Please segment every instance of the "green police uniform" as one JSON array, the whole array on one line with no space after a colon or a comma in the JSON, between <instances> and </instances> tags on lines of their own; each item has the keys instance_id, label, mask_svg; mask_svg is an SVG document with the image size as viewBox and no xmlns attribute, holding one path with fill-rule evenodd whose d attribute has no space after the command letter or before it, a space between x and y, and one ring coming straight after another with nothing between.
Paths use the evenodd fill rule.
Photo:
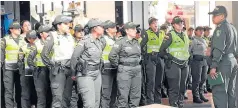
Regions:
<instances>
[{"instance_id":1,"label":"green police uniform","mask_svg":"<svg viewBox=\"0 0 238 108\"><path fill-rule=\"evenodd\" d=\"M105 47L103 42L102 42L100 37L95 39L94 38L92 34L89 34L82 39L76 47L70 62L71 62L71 69L73 73L74 76L75 74L77 78L78 90L81 95L83 102L83 107L88 108L99 108L100 104L101 87L102 83L101 74L101 60L104 47ZM102 26L102 22L95 19L91 19L88 23L88 27L91 28L98 26ZM80 62L79 59L80 59L85 62L81 63L85 65L84 72L81 71L79 72L76 72L80 70L76 70L78 62Z\"/></svg>"},{"instance_id":2,"label":"green police uniform","mask_svg":"<svg viewBox=\"0 0 238 108\"><path fill-rule=\"evenodd\" d=\"M19 36L16 38L15 38L11 35L7 35L1 39L1 65L3 69L3 79L5 91L4 97L5 99L5 107L8 108L13 108L14 106L14 86L15 84L15 89L17 89L16 94L16 98L15 98L17 105L17 107L21 107L21 101L20 103L21 94L20 77L18 63L17 65L18 59L17 60L18 56L19 50L25 43L25 42L23 38ZM13 22L10 26L9 28L12 29L20 29L20 24L17 22Z\"/></svg>"},{"instance_id":3,"label":"green police uniform","mask_svg":"<svg viewBox=\"0 0 238 108\"><path fill-rule=\"evenodd\" d=\"M223 84L217 85L212 86L212 90L214 105L217 108L236 108L236 99L235 90L237 70L237 62L235 56L236 54L237 56L237 32L234 26L232 25L231 25L226 19L219 24L218 24L215 30L211 39L211 64L210 69L216 69L216 72L221 72L224 82ZM213 15L224 14L226 17L227 13L226 8L223 6L216 6L216 7L213 11L208 13Z\"/></svg>"},{"instance_id":4,"label":"green police uniform","mask_svg":"<svg viewBox=\"0 0 238 108\"><path fill-rule=\"evenodd\" d=\"M30 68L35 68L35 72L33 74L34 82L36 90L37 96L37 107L42 108L51 106L48 104L52 102L47 102L51 99L50 98L46 98L48 95L49 97L53 94L49 94L47 91L51 88L49 88L50 82L49 77L50 79L49 69L43 62L41 55L42 51L46 41L45 41L42 39L39 39L35 40L35 48L32 48L28 56L27 61ZM38 30L38 32L39 34L44 32L47 33L49 32L51 28L49 26L45 25L41 25Z\"/></svg>"},{"instance_id":5,"label":"green police uniform","mask_svg":"<svg viewBox=\"0 0 238 108\"><path fill-rule=\"evenodd\" d=\"M104 68L102 72L102 87L101 102L100 104L101 108L107 108L114 107L113 105L115 104L117 88L116 90L116 76L117 70L116 68L111 66L109 59L109 57L108 57L113 45L115 42L115 36L104 35L103 38L105 39L106 45L103 51L102 57L104 62ZM109 20L108 20L104 22L104 29L112 28L116 27L116 24Z\"/></svg>"},{"instance_id":6,"label":"green police uniform","mask_svg":"<svg viewBox=\"0 0 238 108\"><path fill-rule=\"evenodd\" d=\"M52 107L70 107L70 102L72 94L72 89L73 81L71 78L70 61L75 46L73 36L70 35L72 34L66 33L63 34L58 31L52 31L53 32L50 32L48 38L47 36L46 42L41 53L41 56L43 63L51 69L51 84L53 99L52 103ZM61 15L57 15L53 23L55 25L57 25L61 23L68 23L72 21L72 18L67 16Z\"/></svg>"},{"instance_id":7,"label":"green police uniform","mask_svg":"<svg viewBox=\"0 0 238 108\"><path fill-rule=\"evenodd\" d=\"M178 107L183 107L184 94L186 90L186 82L188 74L188 65L187 63L190 55L189 52L189 40L188 36L183 33L184 32L179 33L174 30L173 30L168 33L168 39L165 39L161 46L160 51L162 56L164 56L166 65L165 70L166 75L167 77L169 88L169 102L171 106ZM178 23L182 22L182 19L177 16L173 19L172 23Z\"/></svg>"},{"instance_id":8,"label":"green police uniform","mask_svg":"<svg viewBox=\"0 0 238 108\"><path fill-rule=\"evenodd\" d=\"M133 108L140 106L139 105L141 94L141 67L139 63L140 63L141 57L141 49L139 44L137 40L135 39L131 39L133 40L128 39L128 36L126 36L122 38L116 41L116 42L113 46L111 51L109 55L109 59L111 64L116 67L118 67L117 78L118 95L116 108L126 108L128 107ZM125 30L130 28L135 29L137 25L131 22L129 22L124 25Z\"/></svg>"},{"instance_id":9,"label":"green police uniform","mask_svg":"<svg viewBox=\"0 0 238 108\"><path fill-rule=\"evenodd\" d=\"M192 42L190 49L191 54L192 58L191 69L192 79L192 85L193 101L196 103L202 103L203 101L205 102L209 101L203 96L204 90L204 84L207 78L207 75L208 67L206 59L205 52L207 48L207 44L205 40L201 37L195 36ZM199 30L203 30L203 28L199 26L195 29L195 31Z\"/></svg>"}]
</instances>

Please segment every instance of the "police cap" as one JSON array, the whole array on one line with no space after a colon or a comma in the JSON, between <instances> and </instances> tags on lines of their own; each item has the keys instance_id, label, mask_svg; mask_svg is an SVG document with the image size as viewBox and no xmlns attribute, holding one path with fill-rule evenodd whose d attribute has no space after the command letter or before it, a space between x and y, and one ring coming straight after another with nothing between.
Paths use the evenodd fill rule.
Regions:
<instances>
[{"instance_id":1,"label":"police cap","mask_svg":"<svg viewBox=\"0 0 238 108\"><path fill-rule=\"evenodd\" d=\"M49 32L51 29L52 28L47 25L41 25L38 29L38 33L47 32Z\"/></svg>"},{"instance_id":2,"label":"police cap","mask_svg":"<svg viewBox=\"0 0 238 108\"><path fill-rule=\"evenodd\" d=\"M176 22L176 24L181 22L185 22L184 21L181 17L177 16L175 16L172 21L172 24L175 24Z\"/></svg>"},{"instance_id":3,"label":"police cap","mask_svg":"<svg viewBox=\"0 0 238 108\"><path fill-rule=\"evenodd\" d=\"M150 17L148 20L149 26L152 22L157 21L159 20L154 17Z\"/></svg>"},{"instance_id":4,"label":"police cap","mask_svg":"<svg viewBox=\"0 0 238 108\"><path fill-rule=\"evenodd\" d=\"M20 29L21 27L19 22L15 21L12 23L11 24L9 27L9 29Z\"/></svg>"},{"instance_id":5,"label":"police cap","mask_svg":"<svg viewBox=\"0 0 238 108\"><path fill-rule=\"evenodd\" d=\"M215 15L217 15L224 14L226 18L227 14L227 11L225 7L223 6L216 6L214 10L213 11L208 13L210 16L210 14Z\"/></svg>"},{"instance_id":6,"label":"police cap","mask_svg":"<svg viewBox=\"0 0 238 108\"><path fill-rule=\"evenodd\" d=\"M33 39L37 38L36 33L36 31L34 30L30 30L28 33L27 31L26 38L35 38Z\"/></svg>"},{"instance_id":7,"label":"police cap","mask_svg":"<svg viewBox=\"0 0 238 108\"><path fill-rule=\"evenodd\" d=\"M103 28L103 24L100 20L96 19L90 19L87 24L89 28L91 28L97 26L102 26Z\"/></svg>"},{"instance_id":8,"label":"police cap","mask_svg":"<svg viewBox=\"0 0 238 108\"><path fill-rule=\"evenodd\" d=\"M68 23L72 21L72 17L71 17L64 15L60 15L56 16L56 17L53 23L55 25L61 23Z\"/></svg>"},{"instance_id":9,"label":"police cap","mask_svg":"<svg viewBox=\"0 0 238 108\"><path fill-rule=\"evenodd\" d=\"M85 30L84 29L82 26L82 25L79 24L75 26L74 31L80 32Z\"/></svg>"},{"instance_id":10,"label":"police cap","mask_svg":"<svg viewBox=\"0 0 238 108\"><path fill-rule=\"evenodd\" d=\"M124 29L135 28L139 26L138 24L134 24L133 22L128 22L124 25Z\"/></svg>"},{"instance_id":11,"label":"police cap","mask_svg":"<svg viewBox=\"0 0 238 108\"><path fill-rule=\"evenodd\" d=\"M200 26L199 26L195 28L195 31L200 30L204 30L204 27Z\"/></svg>"},{"instance_id":12,"label":"police cap","mask_svg":"<svg viewBox=\"0 0 238 108\"><path fill-rule=\"evenodd\" d=\"M212 29L212 28L208 26L204 26L204 31L207 31Z\"/></svg>"},{"instance_id":13,"label":"police cap","mask_svg":"<svg viewBox=\"0 0 238 108\"><path fill-rule=\"evenodd\" d=\"M103 25L105 29L109 28L113 28L116 27L116 23L113 22L109 20L105 21Z\"/></svg>"}]
</instances>

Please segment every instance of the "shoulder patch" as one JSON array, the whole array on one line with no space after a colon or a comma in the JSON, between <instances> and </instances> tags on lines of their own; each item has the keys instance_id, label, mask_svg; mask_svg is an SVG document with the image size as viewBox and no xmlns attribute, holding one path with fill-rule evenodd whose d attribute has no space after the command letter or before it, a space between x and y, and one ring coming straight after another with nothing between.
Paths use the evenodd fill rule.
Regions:
<instances>
[{"instance_id":1,"label":"shoulder patch","mask_svg":"<svg viewBox=\"0 0 238 108\"><path fill-rule=\"evenodd\" d=\"M219 30L216 31L216 36L219 37L221 33L221 31Z\"/></svg>"}]
</instances>

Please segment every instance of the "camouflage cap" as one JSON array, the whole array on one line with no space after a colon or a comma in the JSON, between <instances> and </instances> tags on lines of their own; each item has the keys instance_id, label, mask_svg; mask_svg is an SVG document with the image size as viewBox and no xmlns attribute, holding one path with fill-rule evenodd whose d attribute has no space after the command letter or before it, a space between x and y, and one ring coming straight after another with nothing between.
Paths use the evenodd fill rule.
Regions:
<instances>
[{"instance_id":1,"label":"camouflage cap","mask_svg":"<svg viewBox=\"0 0 238 108\"><path fill-rule=\"evenodd\" d=\"M172 24L183 22L185 21L180 17L178 16L175 16L172 21Z\"/></svg>"},{"instance_id":2,"label":"camouflage cap","mask_svg":"<svg viewBox=\"0 0 238 108\"><path fill-rule=\"evenodd\" d=\"M103 28L103 24L100 20L96 19L90 19L87 24L89 28L91 28L97 26L102 26Z\"/></svg>"},{"instance_id":3,"label":"camouflage cap","mask_svg":"<svg viewBox=\"0 0 238 108\"><path fill-rule=\"evenodd\" d=\"M79 24L75 26L74 31L78 31L79 32L84 30L83 26Z\"/></svg>"},{"instance_id":4,"label":"camouflage cap","mask_svg":"<svg viewBox=\"0 0 238 108\"><path fill-rule=\"evenodd\" d=\"M19 22L15 21L12 23L11 24L9 27L9 29L20 29L21 27Z\"/></svg>"},{"instance_id":5,"label":"camouflage cap","mask_svg":"<svg viewBox=\"0 0 238 108\"><path fill-rule=\"evenodd\" d=\"M218 15L223 14L226 16L227 16L227 11L225 7L223 6L216 6L214 10L213 11L208 13L210 16L210 14L214 15Z\"/></svg>"},{"instance_id":6,"label":"camouflage cap","mask_svg":"<svg viewBox=\"0 0 238 108\"><path fill-rule=\"evenodd\" d=\"M47 25L41 25L38 29L38 33L47 32L49 32L51 29L52 28Z\"/></svg>"},{"instance_id":7,"label":"camouflage cap","mask_svg":"<svg viewBox=\"0 0 238 108\"><path fill-rule=\"evenodd\" d=\"M56 17L53 23L54 24L56 24L54 25L61 23L68 23L72 21L72 17L71 17L64 15L60 15L56 16Z\"/></svg>"},{"instance_id":8,"label":"camouflage cap","mask_svg":"<svg viewBox=\"0 0 238 108\"><path fill-rule=\"evenodd\" d=\"M36 31L34 30L30 30L28 33L27 31L26 38L35 38L33 39L37 38L36 33Z\"/></svg>"},{"instance_id":9,"label":"camouflage cap","mask_svg":"<svg viewBox=\"0 0 238 108\"><path fill-rule=\"evenodd\" d=\"M105 29L109 28L113 28L116 27L117 24L109 20L108 20L104 22L103 25Z\"/></svg>"},{"instance_id":10,"label":"camouflage cap","mask_svg":"<svg viewBox=\"0 0 238 108\"><path fill-rule=\"evenodd\" d=\"M138 27L138 24L134 24L133 22L128 22L124 25L124 29L134 28Z\"/></svg>"}]
</instances>

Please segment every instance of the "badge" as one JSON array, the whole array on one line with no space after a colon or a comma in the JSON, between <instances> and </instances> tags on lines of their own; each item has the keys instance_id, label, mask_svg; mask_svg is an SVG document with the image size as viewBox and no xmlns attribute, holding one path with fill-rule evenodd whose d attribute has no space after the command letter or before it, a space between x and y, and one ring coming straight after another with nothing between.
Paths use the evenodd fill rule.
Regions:
<instances>
[{"instance_id":1,"label":"badge","mask_svg":"<svg viewBox=\"0 0 238 108\"><path fill-rule=\"evenodd\" d=\"M221 32L222 31L218 30L216 32L217 37L219 37Z\"/></svg>"}]
</instances>

